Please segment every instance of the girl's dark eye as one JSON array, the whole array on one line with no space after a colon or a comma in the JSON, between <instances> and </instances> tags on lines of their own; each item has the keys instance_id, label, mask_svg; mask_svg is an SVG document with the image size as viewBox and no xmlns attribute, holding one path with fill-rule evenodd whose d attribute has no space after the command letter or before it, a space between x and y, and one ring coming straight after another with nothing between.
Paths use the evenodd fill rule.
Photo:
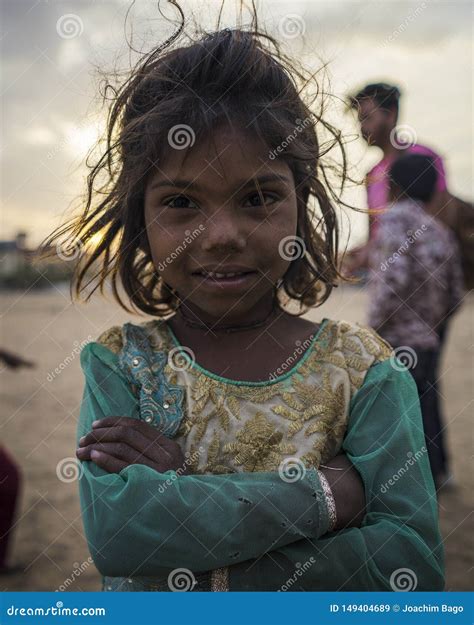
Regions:
<instances>
[{"instance_id":1,"label":"girl's dark eye","mask_svg":"<svg viewBox=\"0 0 474 625\"><path fill-rule=\"evenodd\" d=\"M197 205L191 200L187 197L183 195L179 195L169 199L169 200L165 201L165 205L171 208L197 208Z\"/></svg>"},{"instance_id":2,"label":"girl's dark eye","mask_svg":"<svg viewBox=\"0 0 474 625\"><path fill-rule=\"evenodd\" d=\"M257 206L261 206L273 203L278 199L272 194L262 192L261 196L258 192L250 194L245 202L249 202L250 204L245 203L244 205L247 206L249 205L254 207ZM264 202L261 201L263 197Z\"/></svg>"}]
</instances>

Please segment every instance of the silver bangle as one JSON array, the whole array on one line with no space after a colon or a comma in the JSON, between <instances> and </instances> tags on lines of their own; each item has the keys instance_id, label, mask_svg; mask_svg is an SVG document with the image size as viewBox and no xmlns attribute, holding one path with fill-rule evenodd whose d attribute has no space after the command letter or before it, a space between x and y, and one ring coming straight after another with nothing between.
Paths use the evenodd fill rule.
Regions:
<instances>
[{"instance_id":1,"label":"silver bangle","mask_svg":"<svg viewBox=\"0 0 474 625\"><path fill-rule=\"evenodd\" d=\"M320 480L321 484L325 497L328 512L329 522L329 526L328 531L332 531L335 527L337 522L337 516L335 500L332 491L326 478L324 474L318 469L318 473Z\"/></svg>"},{"instance_id":2,"label":"silver bangle","mask_svg":"<svg viewBox=\"0 0 474 625\"><path fill-rule=\"evenodd\" d=\"M229 584L228 567L224 567L212 570L211 575L211 592L224 592L229 591Z\"/></svg>"}]
</instances>

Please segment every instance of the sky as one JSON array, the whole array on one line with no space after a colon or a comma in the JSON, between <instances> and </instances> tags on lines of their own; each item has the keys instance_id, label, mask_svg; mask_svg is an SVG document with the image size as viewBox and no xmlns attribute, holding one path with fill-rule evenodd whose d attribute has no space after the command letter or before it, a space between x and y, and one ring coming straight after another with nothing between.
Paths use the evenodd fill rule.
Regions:
<instances>
[{"instance_id":1,"label":"sky","mask_svg":"<svg viewBox=\"0 0 474 625\"><path fill-rule=\"evenodd\" d=\"M69 2L49 0L1 0L1 103L2 107L0 239L11 239L20 229L27 232L30 245L35 245L80 206L86 178L85 156L104 126L105 112L98 97L99 71L130 67L130 56L125 33L133 33L134 48L148 50L171 34L172 26L157 10L157 1L139 0L134 4L126 0L78 0ZM361 177L381 156L376 148L369 149L357 135L358 128L352 115L345 113L338 99L367 82L396 82L404 92L399 123L408 125L418 141L428 145L444 156L450 192L473 199L473 8L470 0L453 2L386 0L356 1L283 1L265 0L257 3L261 21L285 46L285 50L309 67L318 68L324 61L334 103L328 117L348 138L348 152L354 175ZM214 28L220 0L180 2L187 16L192 12L205 28ZM366 215L351 214L351 245L360 242L365 236ZM226 0L222 26L235 27L237 1ZM346 199L363 208L365 200L363 187L351 189ZM174 11L162 0L162 13L172 18Z\"/></svg>"}]
</instances>

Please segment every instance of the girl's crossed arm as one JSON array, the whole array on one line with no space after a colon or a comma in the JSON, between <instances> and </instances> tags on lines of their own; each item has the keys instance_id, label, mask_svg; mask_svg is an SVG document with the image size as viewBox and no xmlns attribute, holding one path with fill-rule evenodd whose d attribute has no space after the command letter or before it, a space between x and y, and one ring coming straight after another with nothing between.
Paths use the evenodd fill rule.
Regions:
<instances>
[{"instance_id":1,"label":"girl's crossed arm","mask_svg":"<svg viewBox=\"0 0 474 625\"><path fill-rule=\"evenodd\" d=\"M230 568L229 586L244 590L266 590L357 591L410 590L441 591L444 587L444 557L442 541L438 526L437 501L425 443L417 390L411 374L391 361L387 360L372 367L364 383L352 400L348 432L342 447L363 478L366 492L366 515L361 528L355 527L328 534L315 540L307 538L265 554L259 558Z\"/></svg>"}]
</instances>

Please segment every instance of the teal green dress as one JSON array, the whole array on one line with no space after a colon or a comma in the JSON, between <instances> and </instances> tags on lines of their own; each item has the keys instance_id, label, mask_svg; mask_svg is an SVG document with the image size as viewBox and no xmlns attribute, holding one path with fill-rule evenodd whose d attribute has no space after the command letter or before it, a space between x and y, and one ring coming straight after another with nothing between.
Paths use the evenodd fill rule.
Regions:
<instances>
[{"instance_id":1,"label":"teal green dress","mask_svg":"<svg viewBox=\"0 0 474 625\"><path fill-rule=\"evenodd\" d=\"M111 475L89 460L81 463L79 486L83 522L90 552L103 580L103 590L137 591L202 590L302 591L411 589L438 591L444 588L444 555L438 524L436 495L425 446L417 389L410 373L392 356L390 347L372 330L350 322L325 320L297 363L264 382L234 381L214 375L193 362L164 320L113 327L84 348L80 356L85 382L76 441L92 429L91 422L109 416L128 416L145 421L178 442L191 465L193 475L179 476L173 470L162 474L142 464L133 465ZM317 467L343 451L362 476L366 494L366 513L362 526L328 533L329 520ZM294 476L283 472L284 463L293 463Z\"/></svg>"}]
</instances>

